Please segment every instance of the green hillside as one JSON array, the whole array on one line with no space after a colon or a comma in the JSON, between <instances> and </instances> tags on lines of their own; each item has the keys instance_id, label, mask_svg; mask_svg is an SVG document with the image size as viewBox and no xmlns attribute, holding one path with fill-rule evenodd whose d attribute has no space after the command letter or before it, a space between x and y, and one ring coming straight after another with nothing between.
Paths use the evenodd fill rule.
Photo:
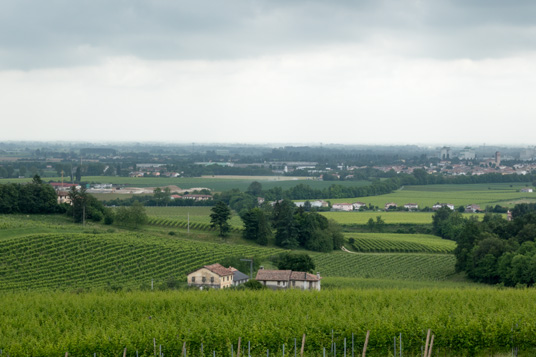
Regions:
<instances>
[{"instance_id":1,"label":"green hillside","mask_svg":"<svg viewBox=\"0 0 536 357\"><path fill-rule=\"evenodd\" d=\"M157 283L162 283L171 278L185 281L186 274L201 266L217 262L223 258L232 256L245 257L257 256L263 258L280 253L281 249L240 245L197 242L180 239L150 237L146 235L117 233L109 234L84 234L69 233L65 234L43 234L0 240L0 289L55 288L61 289L66 288L131 287L145 286L153 280Z\"/></svg>"},{"instance_id":2,"label":"green hillside","mask_svg":"<svg viewBox=\"0 0 536 357\"><path fill-rule=\"evenodd\" d=\"M436 236L423 234L406 234L372 233L350 233L345 235L353 244L349 242L349 248L361 252L405 252L434 253L442 253L444 254L453 253L456 246L455 242L450 240L442 239Z\"/></svg>"}]
</instances>

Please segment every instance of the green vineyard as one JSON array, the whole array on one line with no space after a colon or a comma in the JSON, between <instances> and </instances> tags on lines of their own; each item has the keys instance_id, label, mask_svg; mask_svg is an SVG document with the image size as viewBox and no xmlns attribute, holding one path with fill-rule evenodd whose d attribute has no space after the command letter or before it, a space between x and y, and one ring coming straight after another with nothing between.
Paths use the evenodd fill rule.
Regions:
<instances>
[{"instance_id":1,"label":"green vineyard","mask_svg":"<svg viewBox=\"0 0 536 357\"><path fill-rule=\"evenodd\" d=\"M34 235L18 238L0 240L0 290L51 288L55 289L76 288L91 288L115 286L120 287L140 287L153 281L162 282L172 278L184 281L187 273L201 266L214 263L223 258L232 256L241 257L250 257L254 256L263 258L280 253L280 249L240 245L208 243L166 238L159 238L135 234L99 234L95 235L70 233L71 234L48 234Z\"/></svg>"},{"instance_id":2,"label":"green vineyard","mask_svg":"<svg viewBox=\"0 0 536 357\"><path fill-rule=\"evenodd\" d=\"M419 280L429 280L433 281L444 280L455 273L455 259L454 255L447 254L377 253L355 253L337 252L329 254L312 254L317 270L324 276L352 277L361 278L388 279Z\"/></svg>"},{"instance_id":3,"label":"green vineyard","mask_svg":"<svg viewBox=\"0 0 536 357\"><path fill-rule=\"evenodd\" d=\"M191 230L212 231L216 231L218 228L212 227L210 223L195 222L191 222L180 220L158 217L150 217L147 224L151 225L172 228L188 229L188 225ZM231 226L230 231L233 232L240 232L243 230L239 227Z\"/></svg>"},{"instance_id":4,"label":"green vineyard","mask_svg":"<svg viewBox=\"0 0 536 357\"><path fill-rule=\"evenodd\" d=\"M453 253L456 246L455 241L441 239L436 236L420 234L396 234L374 233L356 233L344 235L349 239L353 239L351 245L354 250L360 252L393 252L416 253L435 253L448 254Z\"/></svg>"}]
</instances>

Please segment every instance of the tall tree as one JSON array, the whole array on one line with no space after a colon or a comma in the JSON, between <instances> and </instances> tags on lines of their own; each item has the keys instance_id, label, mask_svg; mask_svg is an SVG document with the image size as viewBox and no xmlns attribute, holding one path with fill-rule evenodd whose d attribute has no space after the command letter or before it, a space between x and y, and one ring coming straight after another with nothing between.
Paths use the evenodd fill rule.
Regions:
<instances>
[{"instance_id":1,"label":"tall tree","mask_svg":"<svg viewBox=\"0 0 536 357\"><path fill-rule=\"evenodd\" d=\"M228 221L231 215L231 211L229 207L222 201L218 201L215 206L211 209L212 213L210 214L211 222L211 226L219 228L219 236L224 237L229 233L230 227Z\"/></svg>"},{"instance_id":2,"label":"tall tree","mask_svg":"<svg viewBox=\"0 0 536 357\"><path fill-rule=\"evenodd\" d=\"M299 245L296 226L294 219L294 213L296 207L292 201L286 199L277 203L274 205L273 218L273 225L276 230L275 239L277 245L284 248L289 249L297 248Z\"/></svg>"},{"instance_id":3,"label":"tall tree","mask_svg":"<svg viewBox=\"0 0 536 357\"><path fill-rule=\"evenodd\" d=\"M242 214L241 218L244 224L244 228L243 235L245 239L256 241L259 244L263 245L267 245L272 234L269 222L264 211L259 208L254 208Z\"/></svg>"}]
</instances>

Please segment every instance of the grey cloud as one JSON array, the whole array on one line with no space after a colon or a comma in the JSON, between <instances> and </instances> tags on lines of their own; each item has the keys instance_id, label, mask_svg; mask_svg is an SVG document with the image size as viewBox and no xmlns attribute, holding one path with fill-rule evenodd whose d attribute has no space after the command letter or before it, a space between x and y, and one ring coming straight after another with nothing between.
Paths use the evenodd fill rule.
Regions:
<instances>
[{"instance_id":1,"label":"grey cloud","mask_svg":"<svg viewBox=\"0 0 536 357\"><path fill-rule=\"evenodd\" d=\"M24 69L97 63L102 57L129 55L149 59L224 59L283 53L329 44L344 44L365 43L378 36L412 44L403 55L448 58L477 58L509 55L514 52L535 50L536 46L535 26L536 2L526 0L520 1L422 0L374 0L354 1L336 0L328 1L298 0L294 1L244 0L173 1L169 0L142 1L68 0L3 0L0 4L0 68L20 68Z\"/></svg>"}]
</instances>

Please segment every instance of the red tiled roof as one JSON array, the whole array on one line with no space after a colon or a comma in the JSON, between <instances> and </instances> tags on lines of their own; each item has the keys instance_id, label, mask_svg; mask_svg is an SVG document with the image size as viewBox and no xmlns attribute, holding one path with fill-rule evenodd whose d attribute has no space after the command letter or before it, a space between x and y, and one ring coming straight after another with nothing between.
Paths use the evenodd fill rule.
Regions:
<instances>
[{"instance_id":1,"label":"red tiled roof","mask_svg":"<svg viewBox=\"0 0 536 357\"><path fill-rule=\"evenodd\" d=\"M317 281L321 279L313 274L302 272L296 272L289 270L266 270L262 269L257 272L256 280L269 281Z\"/></svg>"},{"instance_id":2,"label":"red tiled roof","mask_svg":"<svg viewBox=\"0 0 536 357\"><path fill-rule=\"evenodd\" d=\"M292 271L290 270L268 270L262 269L257 272L256 280L275 281L289 281Z\"/></svg>"},{"instance_id":3,"label":"red tiled roof","mask_svg":"<svg viewBox=\"0 0 536 357\"><path fill-rule=\"evenodd\" d=\"M208 265L204 266L204 268L205 268L216 274L220 276L224 276L233 275L233 271L227 268L218 263L214 263L216 264Z\"/></svg>"},{"instance_id":4,"label":"red tiled roof","mask_svg":"<svg viewBox=\"0 0 536 357\"><path fill-rule=\"evenodd\" d=\"M317 276L313 274L302 272L293 272L292 271L290 280L301 281L317 281L321 279Z\"/></svg>"}]
</instances>

